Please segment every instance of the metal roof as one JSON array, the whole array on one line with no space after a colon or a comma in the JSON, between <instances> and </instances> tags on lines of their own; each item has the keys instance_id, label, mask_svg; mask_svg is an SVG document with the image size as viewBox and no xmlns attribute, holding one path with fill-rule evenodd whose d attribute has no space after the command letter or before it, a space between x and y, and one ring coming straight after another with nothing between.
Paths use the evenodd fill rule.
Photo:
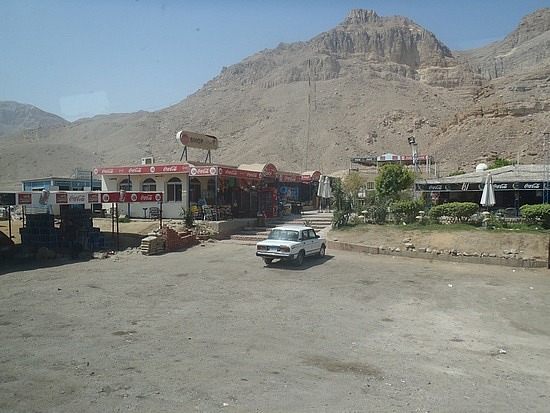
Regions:
<instances>
[{"instance_id":1,"label":"metal roof","mask_svg":"<svg viewBox=\"0 0 550 413\"><path fill-rule=\"evenodd\" d=\"M518 182L545 182L548 178L548 174L544 165L540 164L533 164L531 165L513 165L492 169L482 170L464 174L446 177L425 179L421 178L416 180L416 183L436 184L469 183L484 183L486 176L490 173L493 178L493 183Z\"/></svg>"}]
</instances>

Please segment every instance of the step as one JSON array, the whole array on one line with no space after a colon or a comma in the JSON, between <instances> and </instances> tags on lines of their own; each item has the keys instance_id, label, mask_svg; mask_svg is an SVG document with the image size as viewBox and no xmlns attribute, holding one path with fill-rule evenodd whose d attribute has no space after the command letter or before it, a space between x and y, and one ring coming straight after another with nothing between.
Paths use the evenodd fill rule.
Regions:
<instances>
[{"instance_id":1,"label":"step","mask_svg":"<svg viewBox=\"0 0 550 413\"><path fill-rule=\"evenodd\" d=\"M268 236L254 235L235 234L230 236L231 241L232 240L241 241L246 241L256 243L264 240L268 238L266 237Z\"/></svg>"}]
</instances>

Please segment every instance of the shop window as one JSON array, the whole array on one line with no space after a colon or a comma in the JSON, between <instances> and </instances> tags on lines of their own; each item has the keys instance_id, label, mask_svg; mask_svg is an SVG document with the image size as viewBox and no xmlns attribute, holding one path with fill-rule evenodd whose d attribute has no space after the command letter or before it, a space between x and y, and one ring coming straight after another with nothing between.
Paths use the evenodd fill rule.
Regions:
<instances>
[{"instance_id":1,"label":"shop window","mask_svg":"<svg viewBox=\"0 0 550 413\"><path fill-rule=\"evenodd\" d=\"M132 181L128 179L125 179L121 181L119 185L119 190L130 191L132 188Z\"/></svg>"},{"instance_id":2,"label":"shop window","mask_svg":"<svg viewBox=\"0 0 550 413\"><path fill-rule=\"evenodd\" d=\"M154 179L151 178L145 179L142 184L142 191L156 191L156 183Z\"/></svg>"},{"instance_id":3,"label":"shop window","mask_svg":"<svg viewBox=\"0 0 550 413\"><path fill-rule=\"evenodd\" d=\"M182 200L182 181L178 178L173 178L168 181L167 186L167 201L170 202L181 202Z\"/></svg>"},{"instance_id":4,"label":"shop window","mask_svg":"<svg viewBox=\"0 0 550 413\"><path fill-rule=\"evenodd\" d=\"M201 186L200 181L196 178L194 178L190 180L190 202L192 202L196 203L199 201L201 194Z\"/></svg>"}]
</instances>

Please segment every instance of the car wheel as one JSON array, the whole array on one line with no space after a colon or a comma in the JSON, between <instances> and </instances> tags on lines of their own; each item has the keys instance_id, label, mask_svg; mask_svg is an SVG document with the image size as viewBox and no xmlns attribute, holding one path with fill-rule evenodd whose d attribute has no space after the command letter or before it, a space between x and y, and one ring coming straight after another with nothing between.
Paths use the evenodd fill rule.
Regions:
<instances>
[{"instance_id":1,"label":"car wheel","mask_svg":"<svg viewBox=\"0 0 550 413\"><path fill-rule=\"evenodd\" d=\"M298 255L295 259L295 265L298 266L302 266L304 261L305 254L304 251L300 251Z\"/></svg>"},{"instance_id":2,"label":"car wheel","mask_svg":"<svg viewBox=\"0 0 550 413\"><path fill-rule=\"evenodd\" d=\"M320 248L318 255L319 258L321 258L325 257L326 249L325 245L322 245Z\"/></svg>"},{"instance_id":3,"label":"car wheel","mask_svg":"<svg viewBox=\"0 0 550 413\"><path fill-rule=\"evenodd\" d=\"M273 261L273 259L271 258L263 258L264 263L268 265L272 263Z\"/></svg>"}]
</instances>

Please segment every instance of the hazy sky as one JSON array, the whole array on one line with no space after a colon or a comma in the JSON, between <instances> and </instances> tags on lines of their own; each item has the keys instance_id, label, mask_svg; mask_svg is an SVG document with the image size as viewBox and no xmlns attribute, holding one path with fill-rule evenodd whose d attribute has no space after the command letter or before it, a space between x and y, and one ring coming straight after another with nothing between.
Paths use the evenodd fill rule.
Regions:
<instances>
[{"instance_id":1,"label":"hazy sky","mask_svg":"<svg viewBox=\"0 0 550 413\"><path fill-rule=\"evenodd\" d=\"M305 41L340 24L352 9L373 9L381 16L404 15L430 31L453 51L478 47L503 38L516 28L521 18L538 9L550 6L549 0L244 0L0 0L0 100L10 100L34 105L45 111L57 114L70 121L99 114L135 112L139 110L153 111L180 102L220 73L223 66L230 66L264 49L274 48L281 42Z\"/></svg>"}]
</instances>

